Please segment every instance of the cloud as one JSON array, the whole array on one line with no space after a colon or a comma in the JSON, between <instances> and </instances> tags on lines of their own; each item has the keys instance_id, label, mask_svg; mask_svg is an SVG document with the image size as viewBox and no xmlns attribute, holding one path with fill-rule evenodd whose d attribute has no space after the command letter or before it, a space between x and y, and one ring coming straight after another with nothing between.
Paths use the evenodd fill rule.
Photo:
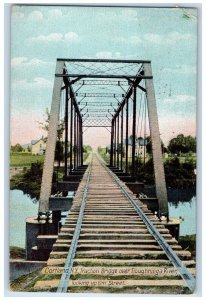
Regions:
<instances>
[{"instance_id":1,"label":"cloud","mask_svg":"<svg viewBox=\"0 0 206 300\"><path fill-rule=\"evenodd\" d=\"M187 41L194 42L195 40L195 35L188 33L182 34L184 33L174 32L169 32L169 33L161 35L159 34L149 33L145 34L142 36L134 35L127 37L118 37L114 40L117 42L124 43L136 44L147 43L151 43L159 45L163 45L167 44L172 45L178 42L183 41Z\"/></svg>"},{"instance_id":2,"label":"cloud","mask_svg":"<svg viewBox=\"0 0 206 300\"><path fill-rule=\"evenodd\" d=\"M65 41L78 41L79 37L77 33L73 32L70 32L66 33L64 37Z\"/></svg>"},{"instance_id":3,"label":"cloud","mask_svg":"<svg viewBox=\"0 0 206 300\"><path fill-rule=\"evenodd\" d=\"M161 43L163 40L164 39L163 36L161 36L157 34L145 34L143 38L144 38L145 41L153 42L154 43Z\"/></svg>"},{"instance_id":4,"label":"cloud","mask_svg":"<svg viewBox=\"0 0 206 300\"><path fill-rule=\"evenodd\" d=\"M124 17L131 18L137 18L138 15L136 9L129 9L126 8L122 9L122 14L120 14Z\"/></svg>"},{"instance_id":5,"label":"cloud","mask_svg":"<svg viewBox=\"0 0 206 300\"><path fill-rule=\"evenodd\" d=\"M170 32L165 35L153 34L145 34L143 37L144 40L150 42L157 44L172 44L181 41L191 41L195 39L195 36L191 34L187 33L174 32Z\"/></svg>"},{"instance_id":6,"label":"cloud","mask_svg":"<svg viewBox=\"0 0 206 300\"><path fill-rule=\"evenodd\" d=\"M29 38L28 41L31 42L51 43L66 42L77 42L79 39L79 37L77 33L73 32L69 32L63 35L62 33L51 33L47 35L41 35L34 37Z\"/></svg>"},{"instance_id":7,"label":"cloud","mask_svg":"<svg viewBox=\"0 0 206 300\"><path fill-rule=\"evenodd\" d=\"M192 103L191 102L195 103L196 99L195 97L190 95L181 94L179 95L172 96L169 98L164 99L165 102L178 103L183 103L187 102L188 104L188 102Z\"/></svg>"},{"instance_id":8,"label":"cloud","mask_svg":"<svg viewBox=\"0 0 206 300\"><path fill-rule=\"evenodd\" d=\"M193 74L195 75L197 71L195 66L183 65L178 65L180 66L176 66L173 68L164 68L161 72L165 73L180 74Z\"/></svg>"},{"instance_id":9,"label":"cloud","mask_svg":"<svg viewBox=\"0 0 206 300\"><path fill-rule=\"evenodd\" d=\"M58 18L62 17L62 11L59 9L52 9L48 11L48 17L51 18Z\"/></svg>"},{"instance_id":10,"label":"cloud","mask_svg":"<svg viewBox=\"0 0 206 300\"><path fill-rule=\"evenodd\" d=\"M52 80L49 80L45 78L41 77L37 77L30 81L26 79L18 80L12 80L11 86L12 84L12 90L18 90L22 89L26 90L31 89L36 89L38 91L39 89L46 88L51 88L53 83Z\"/></svg>"},{"instance_id":11,"label":"cloud","mask_svg":"<svg viewBox=\"0 0 206 300\"><path fill-rule=\"evenodd\" d=\"M104 59L102 58L108 59L112 58L112 52L108 51L101 51L96 53L96 57L102 59L100 58Z\"/></svg>"},{"instance_id":12,"label":"cloud","mask_svg":"<svg viewBox=\"0 0 206 300\"><path fill-rule=\"evenodd\" d=\"M62 41L63 37L64 36L60 33L52 33L48 35L40 35L36 37L35 37L28 39L32 42L57 42Z\"/></svg>"},{"instance_id":13,"label":"cloud","mask_svg":"<svg viewBox=\"0 0 206 300\"><path fill-rule=\"evenodd\" d=\"M141 37L136 36L132 36L129 38L129 42L132 44L138 44L142 43L142 39L139 38Z\"/></svg>"},{"instance_id":14,"label":"cloud","mask_svg":"<svg viewBox=\"0 0 206 300\"><path fill-rule=\"evenodd\" d=\"M123 43L127 43L128 45L128 43L136 45L134 44L138 44L142 43L142 38L141 38L138 36L134 35L126 38L124 37L117 37L115 38L115 42Z\"/></svg>"},{"instance_id":15,"label":"cloud","mask_svg":"<svg viewBox=\"0 0 206 300\"><path fill-rule=\"evenodd\" d=\"M120 52L113 52L115 53L108 51L101 51L96 53L96 57L100 59L110 59L114 58L118 59L116 58L121 58L122 56Z\"/></svg>"},{"instance_id":16,"label":"cloud","mask_svg":"<svg viewBox=\"0 0 206 300\"><path fill-rule=\"evenodd\" d=\"M32 22L41 22L43 20L43 16L42 12L36 10L32 12L28 15L28 20Z\"/></svg>"},{"instance_id":17,"label":"cloud","mask_svg":"<svg viewBox=\"0 0 206 300\"><path fill-rule=\"evenodd\" d=\"M11 61L11 66L14 67L18 66L27 61L29 59L26 57L14 57L16 58L12 58Z\"/></svg>"},{"instance_id":18,"label":"cloud","mask_svg":"<svg viewBox=\"0 0 206 300\"><path fill-rule=\"evenodd\" d=\"M11 59L11 66L13 67L17 67L21 66L26 67L32 67L45 65L48 66L52 64L51 62L47 62L40 59L36 58L29 59L28 57L15 57Z\"/></svg>"}]
</instances>

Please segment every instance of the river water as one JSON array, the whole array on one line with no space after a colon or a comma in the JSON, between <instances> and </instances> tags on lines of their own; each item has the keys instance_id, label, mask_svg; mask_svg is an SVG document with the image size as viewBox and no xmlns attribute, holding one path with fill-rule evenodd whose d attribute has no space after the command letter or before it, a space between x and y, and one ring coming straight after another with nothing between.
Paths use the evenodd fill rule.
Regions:
<instances>
[{"instance_id":1,"label":"river water","mask_svg":"<svg viewBox=\"0 0 206 300\"><path fill-rule=\"evenodd\" d=\"M9 225L10 223L9 237L9 241L11 246L25 247L25 221L27 217L32 216L37 216L38 206L38 202L32 199L27 195L23 194L23 192L18 190L11 190L10 193L10 218ZM184 220L180 227L180 235L183 236L197 233L196 232L196 198L194 192L189 190L178 190L170 189L168 191L169 205L169 209L170 217L179 217L181 216Z\"/></svg>"}]
</instances>

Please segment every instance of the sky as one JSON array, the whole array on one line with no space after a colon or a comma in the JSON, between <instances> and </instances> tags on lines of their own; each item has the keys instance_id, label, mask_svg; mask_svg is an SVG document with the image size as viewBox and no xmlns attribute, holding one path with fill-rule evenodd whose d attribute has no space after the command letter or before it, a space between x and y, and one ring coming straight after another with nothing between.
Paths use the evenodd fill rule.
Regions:
<instances>
[{"instance_id":1,"label":"sky","mask_svg":"<svg viewBox=\"0 0 206 300\"><path fill-rule=\"evenodd\" d=\"M197 24L196 9L165 8L85 7L53 6L34 6L14 5L11 14L11 128L10 138L11 144L25 144L34 139L38 139L45 133L39 128L39 124L44 118L46 107L50 109L55 69L56 58L106 58L151 60L152 66L161 138L166 143L179 133L196 135L196 81L197 49ZM103 129L88 129L84 135L84 144L90 144L94 147L109 144L110 140L109 132ZM189 18L183 17L185 13Z\"/></svg>"}]
</instances>

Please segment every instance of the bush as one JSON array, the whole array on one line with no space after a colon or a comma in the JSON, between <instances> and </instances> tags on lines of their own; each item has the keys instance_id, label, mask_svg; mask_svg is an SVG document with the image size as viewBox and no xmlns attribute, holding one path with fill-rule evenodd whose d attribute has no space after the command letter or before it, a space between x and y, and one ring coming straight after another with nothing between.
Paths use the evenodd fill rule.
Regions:
<instances>
[{"instance_id":1,"label":"bush","mask_svg":"<svg viewBox=\"0 0 206 300\"><path fill-rule=\"evenodd\" d=\"M23 191L24 193L29 195L32 199L34 198L39 199L42 177L43 167L43 163L41 162L35 162L37 163L32 163L30 168L25 170L25 169L20 173L16 175L14 175L10 181L10 188L13 189L18 189ZM52 193L56 192L55 191L56 174L54 172L53 179Z\"/></svg>"}]
</instances>

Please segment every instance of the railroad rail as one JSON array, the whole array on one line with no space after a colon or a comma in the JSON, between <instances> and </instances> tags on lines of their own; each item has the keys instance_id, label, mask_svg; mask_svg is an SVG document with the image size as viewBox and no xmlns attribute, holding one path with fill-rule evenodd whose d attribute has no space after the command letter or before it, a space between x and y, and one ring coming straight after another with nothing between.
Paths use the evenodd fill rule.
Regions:
<instances>
[{"instance_id":1,"label":"railroad rail","mask_svg":"<svg viewBox=\"0 0 206 300\"><path fill-rule=\"evenodd\" d=\"M194 292L195 285L194 272L195 262L191 258L191 252L182 249L178 243L171 235L162 222L140 201L112 171L108 169L98 156L94 155L90 164L79 186L71 209L54 245L46 267L42 270L41 275L36 282L33 289L38 291L75 292L83 292L87 291L96 292L118 292L127 291L141 293L148 289L152 293L163 292Z\"/></svg>"}]
</instances>

